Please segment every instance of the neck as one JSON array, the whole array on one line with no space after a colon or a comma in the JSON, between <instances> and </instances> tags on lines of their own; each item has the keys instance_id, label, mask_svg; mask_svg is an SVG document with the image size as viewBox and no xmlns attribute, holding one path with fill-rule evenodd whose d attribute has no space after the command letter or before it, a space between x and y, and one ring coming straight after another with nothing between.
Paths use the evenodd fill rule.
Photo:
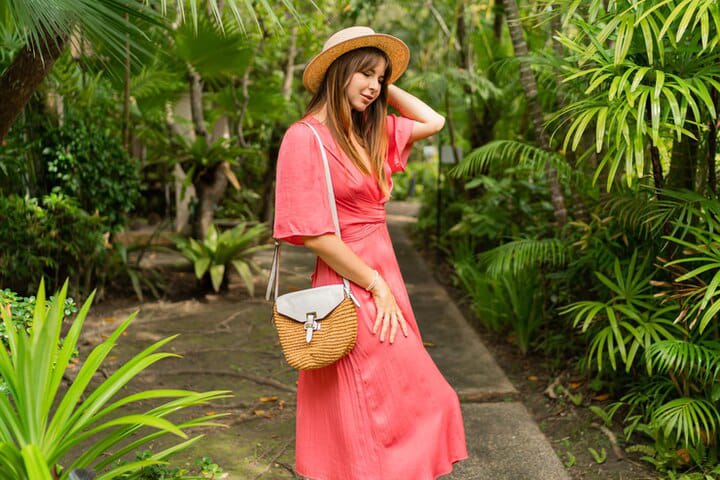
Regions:
<instances>
[{"instance_id":1,"label":"neck","mask_svg":"<svg viewBox=\"0 0 720 480\"><path fill-rule=\"evenodd\" d=\"M311 113L311 117L312 116L321 123L326 123L327 117L327 104L325 103L318 108L318 109Z\"/></svg>"}]
</instances>

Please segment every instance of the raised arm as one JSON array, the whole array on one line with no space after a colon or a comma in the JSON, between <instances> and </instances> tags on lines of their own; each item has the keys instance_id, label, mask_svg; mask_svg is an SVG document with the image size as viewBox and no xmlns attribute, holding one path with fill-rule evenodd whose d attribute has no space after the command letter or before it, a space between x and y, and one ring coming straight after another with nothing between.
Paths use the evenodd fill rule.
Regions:
<instances>
[{"instance_id":1,"label":"raised arm","mask_svg":"<svg viewBox=\"0 0 720 480\"><path fill-rule=\"evenodd\" d=\"M393 107L399 111L402 115L415 121L409 142L413 142L428 137L439 132L443 127L445 123L445 118L425 103L416 97L393 84L388 86L388 103Z\"/></svg>"}]
</instances>

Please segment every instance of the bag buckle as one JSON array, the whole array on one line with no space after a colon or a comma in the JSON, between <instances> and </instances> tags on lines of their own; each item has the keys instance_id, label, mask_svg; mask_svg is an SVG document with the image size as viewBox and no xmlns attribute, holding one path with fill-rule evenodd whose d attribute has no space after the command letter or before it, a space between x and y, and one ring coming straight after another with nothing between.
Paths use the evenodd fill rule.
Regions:
<instances>
[{"instance_id":1,"label":"bag buckle","mask_svg":"<svg viewBox=\"0 0 720 480\"><path fill-rule=\"evenodd\" d=\"M307 312L306 315L306 320L304 324L304 327L306 331L306 343L310 343L313 335L313 332L321 328L321 324L315 320L317 316L317 312Z\"/></svg>"}]
</instances>

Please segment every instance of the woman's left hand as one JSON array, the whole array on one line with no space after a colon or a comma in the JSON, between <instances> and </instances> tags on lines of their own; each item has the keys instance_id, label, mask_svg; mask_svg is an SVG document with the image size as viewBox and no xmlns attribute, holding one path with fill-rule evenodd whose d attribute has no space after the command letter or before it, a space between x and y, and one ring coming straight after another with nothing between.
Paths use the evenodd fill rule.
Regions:
<instances>
[{"instance_id":1,"label":"woman's left hand","mask_svg":"<svg viewBox=\"0 0 720 480\"><path fill-rule=\"evenodd\" d=\"M390 332L389 343L393 344L396 336L398 325L402 329L404 336L408 337L408 328L407 323L389 287L382 277L379 277L371 292L376 306L377 312L374 326L371 333L376 334L380 328L380 341L384 342L389 328Z\"/></svg>"}]
</instances>

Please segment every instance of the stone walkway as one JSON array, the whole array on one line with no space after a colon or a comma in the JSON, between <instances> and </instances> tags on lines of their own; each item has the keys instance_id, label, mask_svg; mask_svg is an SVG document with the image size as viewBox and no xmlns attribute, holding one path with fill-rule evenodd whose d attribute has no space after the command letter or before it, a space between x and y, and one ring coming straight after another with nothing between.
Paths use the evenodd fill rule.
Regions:
<instances>
[{"instance_id":1,"label":"stone walkway","mask_svg":"<svg viewBox=\"0 0 720 480\"><path fill-rule=\"evenodd\" d=\"M187 388L195 390L229 389L235 397L193 412L196 416L212 412L229 414L222 421L228 428L203 430L207 437L182 459L193 459L207 454L227 472L226 478L243 480L300 478L293 472L296 373L284 363L269 316L269 305L260 296L265 284L258 280L258 297L249 300L238 285L231 285L230 295L209 298L207 302L189 301L177 303L157 302L145 304L135 322L119 345L111 369L155 340L177 333L182 334L165 348L184 357L162 362L143 375L127 391L145 388ZM563 480L569 477L553 450L518 398L518 393L497 365L482 342L444 290L434 279L428 267L409 242L403 227L415 220L416 205L398 202L388 206L388 222L398 258L424 341L430 343L429 352L461 399L470 458L457 464L453 473L442 478L448 480ZM314 258L306 249L284 246L281 279L282 290L307 288ZM92 345L129 314L130 310L116 312L103 318L92 318L86 336ZM256 259L268 270L272 252L264 252ZM362 479L367 480L415 480L411 479Z\"/></svg>"}]
</instances>

